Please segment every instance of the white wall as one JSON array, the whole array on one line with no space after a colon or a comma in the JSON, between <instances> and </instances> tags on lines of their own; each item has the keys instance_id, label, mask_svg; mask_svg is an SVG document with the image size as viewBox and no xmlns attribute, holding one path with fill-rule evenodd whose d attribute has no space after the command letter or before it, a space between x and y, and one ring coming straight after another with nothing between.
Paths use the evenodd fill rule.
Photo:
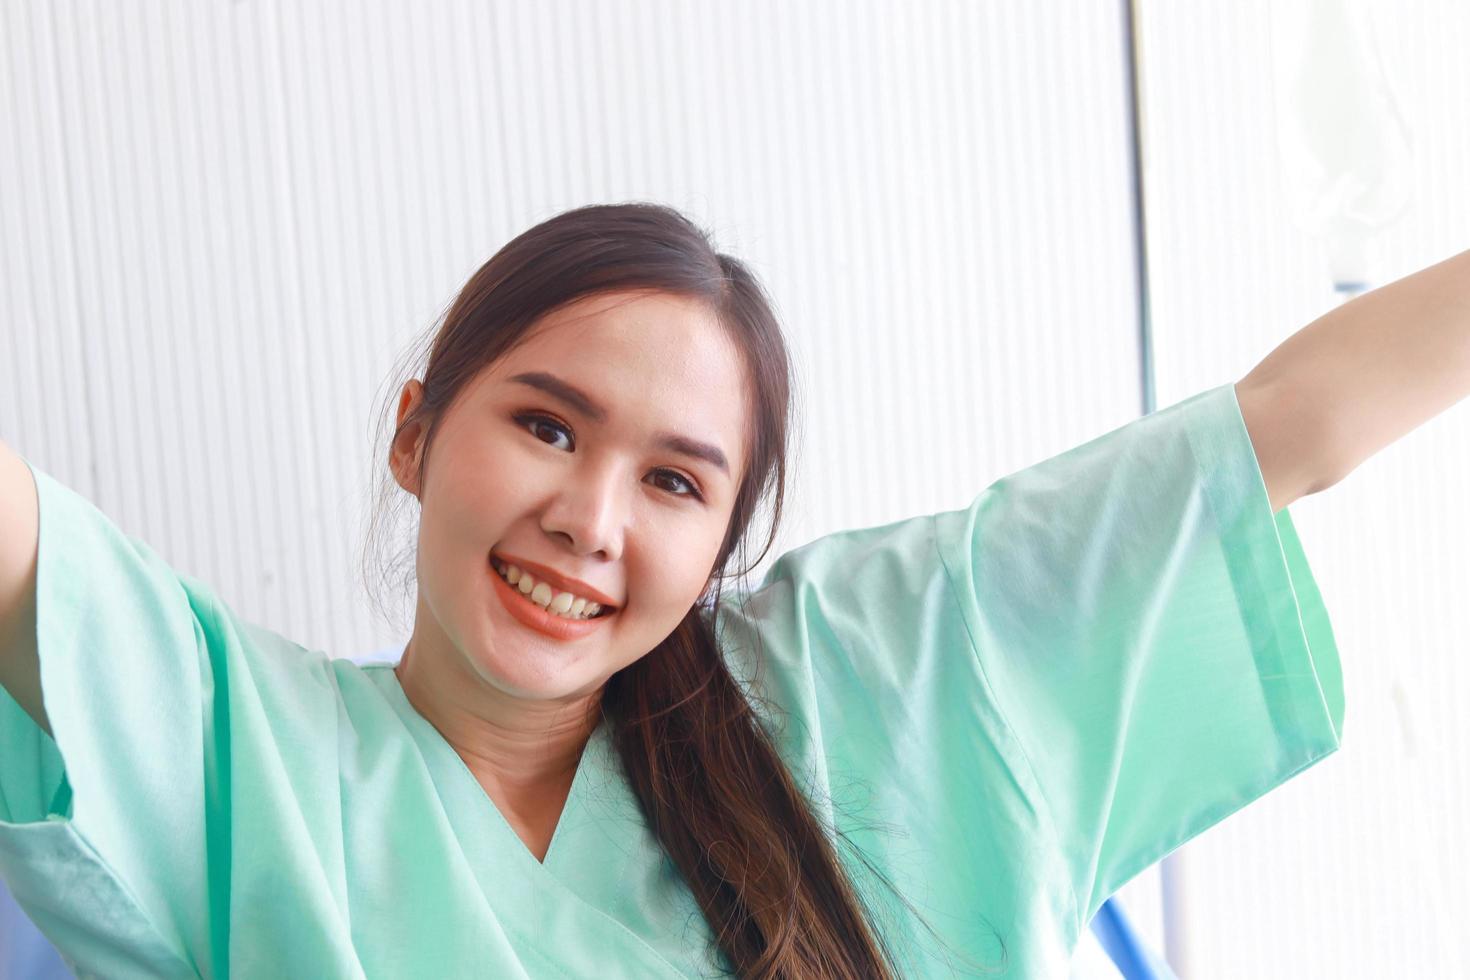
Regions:
<instances>
[{"instance_id":1,"label":"white wall","mask_svg":"<svg viewBox=\"0 0 1470 980\"><path fill-rule=\"evenodd\" d=\"M805 413L787 526L774 555L829 531L961 506L995 479L1116 427L1142 411L1123 17L1118 4L529 2L461 2L434 5L319 3L1 4L0 276L0 436L257 623L340 657L402 643L407 631L374 620L356 574L364 521L385 449L370 442L400 352L438 316L468 276L511 236L558 211L588 202L651 198L683 208L756 269L775 297L800 367ZM1459 410L1377 456L1342 485L1291 508L1332 613L1344 661L1350 715L1343 753L1180 849L1188 890L1189 978L1379 976L1408 961L1439 977L1466 973L1466 950L1449 924L1470 920L1464 845L1451 832L1470 818L1455 702L1466 694L1464 524L1466 413ZM1331 305L1312 240L1288 224L1272 196L1262 0L1233 6L1140 7L1157 406L1240 377L1281 340ZM1385 239L1384 276L1391 279L1466 247L1467 189L1465 14L1442 0L1413 5L1384 27L1385 56L1405 80L1418 131L1420 206ZM1124 889L1129 908L1160 946L1157 870Z\"/></svg>"},{"instance_id":2,"label":"white wall","mask_svg":"<svg viewBox=\"0 0 1470 980\"><path fill-rule=\"evenodd\" d=\"M1470 858L1462 828L1470 824L1470 781L1464 761L1470 721L1462 706L1470 692L1470 574L1464 552L1470 543L1470 406L1463 402L1370 459L1341 484L1290 507L1326 601L1343 661L1346 707L1343 750L1182 848L1189 895L1189 979L1469 977ZM1271 37L1282 29L1267 0L1224 4L1144 4L1141 35L1146 79L1149 240L1160 404L1169 404L1227 373L1238 377L1281 339L1334 306L1319 243L1295 225L1276 165ZM1378 285L1470 248L1470 29L1470 7L1448 0L1377 1L1366 8L1383 64L1412 136L1412 202L1372 247Z\"/></svg>"}]
</instances>

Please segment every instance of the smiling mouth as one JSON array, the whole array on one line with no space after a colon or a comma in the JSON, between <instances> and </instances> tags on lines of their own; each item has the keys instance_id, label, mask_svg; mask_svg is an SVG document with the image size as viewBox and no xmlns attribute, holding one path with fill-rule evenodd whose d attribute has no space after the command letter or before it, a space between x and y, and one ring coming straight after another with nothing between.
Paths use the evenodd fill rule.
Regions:
<instances>
[{"instance_id":1,"label":"smiling mouth","mask_svg":"<svg viewBox=\"0 0 1470 980\"><path fill-rule=\"evenodd\" d=\"M601 605L598 612L590 616L569 616L564 613L552 613L548 607L537 602L519 588L519 582L511 583L507 575L510 564L497 556L491 555L491 564L494 571L516 596L537 609L570 622L586 622L608 617L617 612L619 607ZM549 588L553 588L553 595L563 590L555 590L549 583L544 583ZM540 582L534 575L529 575L532 580Z\"/></svg>"}]
</instances>

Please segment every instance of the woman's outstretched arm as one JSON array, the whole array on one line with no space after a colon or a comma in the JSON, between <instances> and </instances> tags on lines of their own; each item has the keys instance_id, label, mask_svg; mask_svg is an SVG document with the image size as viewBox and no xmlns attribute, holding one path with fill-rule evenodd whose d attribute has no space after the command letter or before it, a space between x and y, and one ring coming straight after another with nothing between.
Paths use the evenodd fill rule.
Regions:
<instances>
[{"instance_id":1,"label":"woman's outstretched arm","mask_svg":"<svg viewBox=\"0 0 1470 980\"><path fill-rule=\"evenodd\" d=\"M1240 401L1269 486L1268 464L1298 475L1281 479L1283 484L1306 484L1301 493L1317 492L1339 481L1372 455L1470 395L1470 251L1465 251L1336 307L1286 339L1237 384ZM1263 441L1296 449L1274 452L1282 461L1271 463L1272 450L1256 442L1258 429ZM1255 427L1246 408L1249 399L1257 406Z\"/></svg>"},{"instance_id":2,"label":"woman's outstretched arm","mask_svg":"<svg viewBox=\"0 0 1470 980\"><path fill-rule=\"evenodd\" d=\"M0 440L0 684L48 735L52 734L42 698L37 640L36 601L39 519L37 490L27 463L7 445Z\"/></svg>"}]
</instances>

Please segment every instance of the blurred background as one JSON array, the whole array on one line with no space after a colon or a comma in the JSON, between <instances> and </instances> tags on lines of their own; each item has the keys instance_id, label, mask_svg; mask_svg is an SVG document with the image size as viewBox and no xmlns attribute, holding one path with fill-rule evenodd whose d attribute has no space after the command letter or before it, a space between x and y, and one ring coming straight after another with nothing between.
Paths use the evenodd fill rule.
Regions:
<instances>
[{"instance_id":1,"label":"blurred background","mask_svg":"<svg viewBox=\"0 0 1470 980\"><path fill-rule=\"evenodd\" d=\"M994 480L1196 393L1242 377L1278 343L1340 301L1470 248L1470 7L1452 0L1188 3L815 0L369 3L196 0L128 4L2 0L0 17L0 437L227 601L242 616L333 656L397 655L411 628L411 605L389 623L370 610L359 568L369 506L387 458L374 436L404 377L401 358L434 324L468 276L516 233L584 203L650 199L681 208L757 272L774 298L798 362L803 412L788 520L770 558L828 532L961 507ZM1369 460L1342 483L1290 508L1333 620L1350 705L1343 751L1182 847L1114 896L1141 941L1187 979L1470 976L1470 849L1469 741L1470 533L1470 412L1446 413ZM0 977L67 976L57 959L0 890ZM1099 944L1079 948L1074 977L1134 976Z\"/></svg>"}]
</instances>

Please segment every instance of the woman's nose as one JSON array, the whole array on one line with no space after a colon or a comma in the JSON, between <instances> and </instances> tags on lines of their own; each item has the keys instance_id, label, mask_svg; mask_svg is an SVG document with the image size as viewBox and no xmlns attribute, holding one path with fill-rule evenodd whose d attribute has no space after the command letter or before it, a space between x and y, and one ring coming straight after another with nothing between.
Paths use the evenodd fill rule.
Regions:
<instances>
[{"instance_id":1,"label":"woman's nose","mask_svg":"<svg viewBox=\"0 0 1470 980\"><path fill-rule=\"evenodd\" d=\"M561 489L543 519L543 528L550 534L563 537L576 554L600 554L607 559L615 559L620 555L630 502L628 494L615 485L614 467L607 467L601 473L578 478Z\"/></svg>"}]
</instances>

